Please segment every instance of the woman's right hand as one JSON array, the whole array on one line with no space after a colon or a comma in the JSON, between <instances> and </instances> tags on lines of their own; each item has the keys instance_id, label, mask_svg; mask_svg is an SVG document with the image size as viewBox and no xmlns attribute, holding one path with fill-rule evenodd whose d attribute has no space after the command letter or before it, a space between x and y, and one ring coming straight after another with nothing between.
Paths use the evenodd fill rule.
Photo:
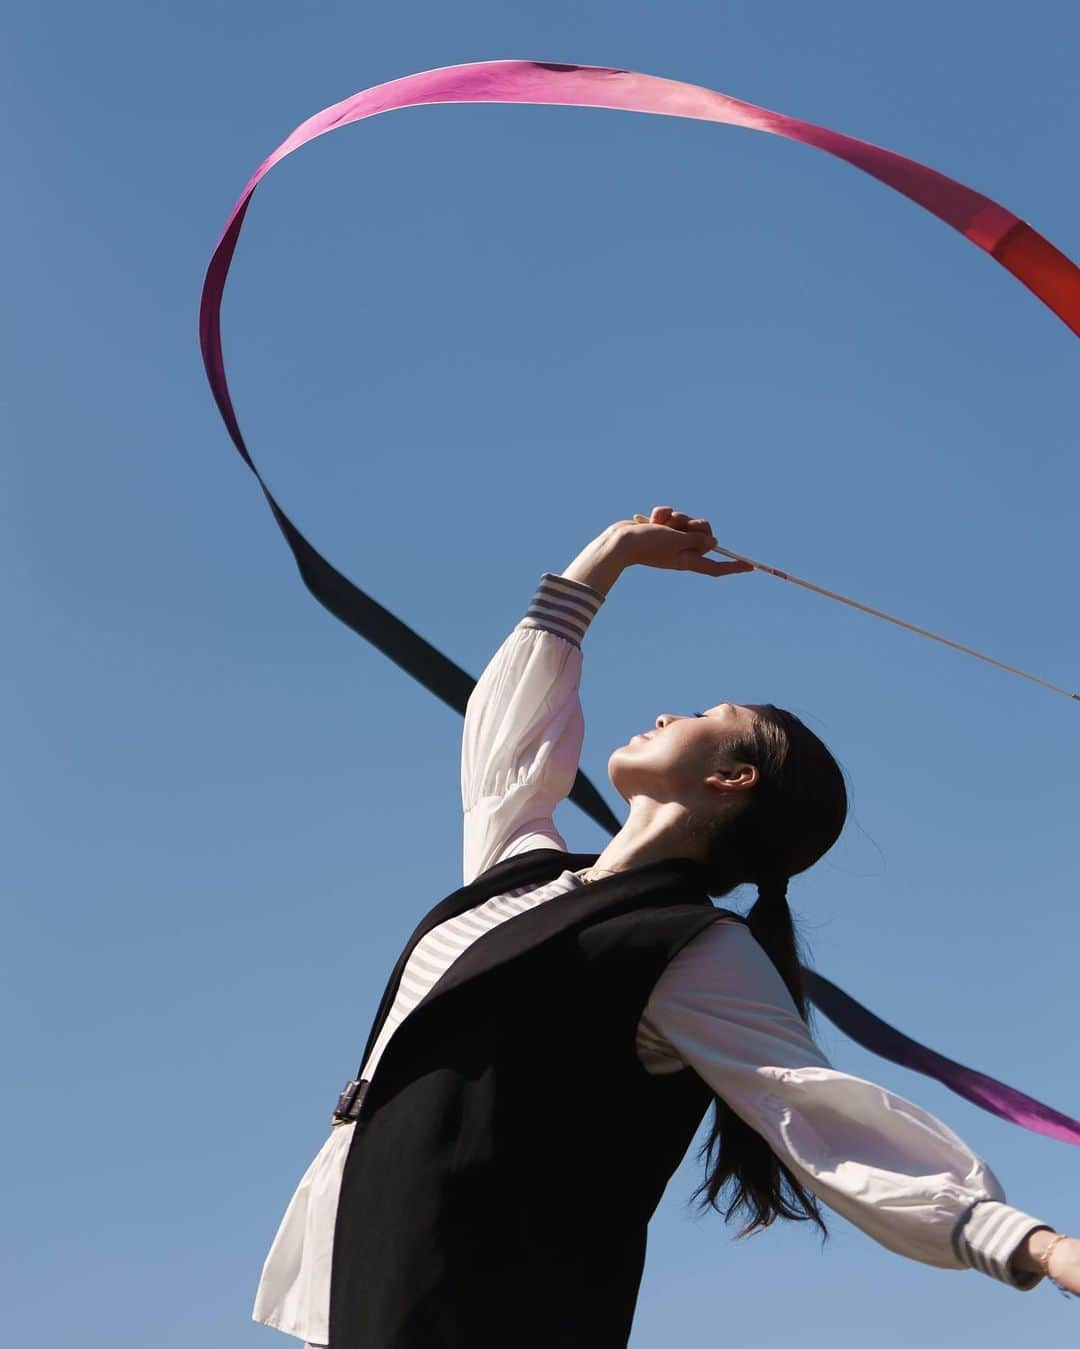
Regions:
<instances>
[{"instance_id":1,"label":"woman's right hand","mask_svg":"<svg viewBox=\"0 0 1080 1349\"><path fill-rule=\"evenodd\" d=\"M716 544L709 521L672 510L669 506L656 506L648 517L637 515L631 520L618 521L615 526L620 536L620 550L627 565L636 564L665 569L688 570L711 576L724 576L754 570L750 564L735 561L721 562L702 555Z\"/></svg>"}]
</instances>

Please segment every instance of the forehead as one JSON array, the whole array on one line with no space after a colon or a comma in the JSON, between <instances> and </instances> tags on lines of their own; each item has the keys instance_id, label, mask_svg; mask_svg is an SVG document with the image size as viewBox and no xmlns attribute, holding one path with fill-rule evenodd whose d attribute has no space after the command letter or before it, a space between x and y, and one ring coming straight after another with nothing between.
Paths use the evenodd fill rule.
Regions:
<instances>
[{"instance_id":1,"label":"forehead","mask_svg":"<svg viewBox=\"0 0 1080 1349\"><path fill-rule=\"evenodd\" d=\"M723 728L730 731L735 728L749 732L753 726L759 713L765 711L765 705L746 705L724 702L707 709L704 713L704 719L716 723L718 729Z\"/></svg>"}]
</instances>

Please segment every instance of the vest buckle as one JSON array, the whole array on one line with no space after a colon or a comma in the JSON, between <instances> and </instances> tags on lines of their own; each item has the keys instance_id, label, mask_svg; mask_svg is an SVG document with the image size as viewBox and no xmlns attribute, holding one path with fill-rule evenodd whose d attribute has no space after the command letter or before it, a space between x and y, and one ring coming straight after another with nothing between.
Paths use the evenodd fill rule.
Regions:
<instances>
[{"instance_id":1,"label":"vest buckle","mask_svg":"<svg viewBox=\"0 0 1080 1349\"><path fill-rule=\"evenodd\" d=\"M332 1119L334 1125L346 1123L356 1118L369 1085L368 1079L347 1081L338 1099Z\"/></svg>"}]
</instances>

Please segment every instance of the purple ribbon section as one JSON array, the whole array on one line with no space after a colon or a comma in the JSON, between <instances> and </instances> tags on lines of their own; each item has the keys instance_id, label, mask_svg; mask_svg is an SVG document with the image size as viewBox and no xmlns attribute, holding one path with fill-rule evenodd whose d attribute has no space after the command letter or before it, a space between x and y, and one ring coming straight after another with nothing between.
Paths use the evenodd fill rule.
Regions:
<instances>
[{"instance_id":1,"label":"purple ribbon section","mask_svg":"<svg viewBox=\"0 0 1080 1349\"><path fill-rule=\"evenodd\" d=\"M948 1088L990 1113L1059 1141L1080 1145L1080 1122L991 1077L956 1062L906 1036L873 1014L820 974L804 968L804 980L808 995L819 1009L854 1041L881 1057L942 1082Z\"/></svg>"},{"instance_id":2,"label":"purple ribbon section","mask_svg":"<svg viewBox=\"0 0 1080 1349\"><path fill-rule=\"evenodd\" d=\"M220 308L231 261L254 188L274 165L304 144L337 128L383 112L425 104L477 102L586 106L712 121L784 137L820 149L853 165L930 211L1000 263L1049 307L1075 334L1080 335L1080 269L1036 231L998 203L920 163L855 138L694 85L626 70L503 59L423 71L362 91L316 114L300 125L258 168L237 200L211 258L204 282L199 321L200 344L210 387L234 445L258 481L309 590L333 614L375 646L435 695L463 714L475 679L338 571L304 537L270 494L247 450L229 394L221 348ZM848 1036L880 1056L934 1078L987 1111L1048 1137L1080 1144L1080 1123L1004 1084L942 1056L895 1030L814 971L803 969L809 998ZM570 798L613 835L620 824L594 786L579 771Z\"/></svg>"}]
</instances>

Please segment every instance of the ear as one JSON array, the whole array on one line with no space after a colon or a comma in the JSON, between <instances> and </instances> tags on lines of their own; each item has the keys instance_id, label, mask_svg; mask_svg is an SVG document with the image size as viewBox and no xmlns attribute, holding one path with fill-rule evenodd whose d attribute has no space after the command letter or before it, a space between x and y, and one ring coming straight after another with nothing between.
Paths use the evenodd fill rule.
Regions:
<instances>
[{"instance_id":1,"label":"ear","mask_svg":"<svg viewBox=\"0 0 1080 1349\"><path fill-rule=\"evenodd\" d=\"M704 780L707 785L723 791L741 791L751 789L758 783L760 776L758 768L754 764L734 762L718 772L712 774Z\"/></svg>"}]
</instances>

